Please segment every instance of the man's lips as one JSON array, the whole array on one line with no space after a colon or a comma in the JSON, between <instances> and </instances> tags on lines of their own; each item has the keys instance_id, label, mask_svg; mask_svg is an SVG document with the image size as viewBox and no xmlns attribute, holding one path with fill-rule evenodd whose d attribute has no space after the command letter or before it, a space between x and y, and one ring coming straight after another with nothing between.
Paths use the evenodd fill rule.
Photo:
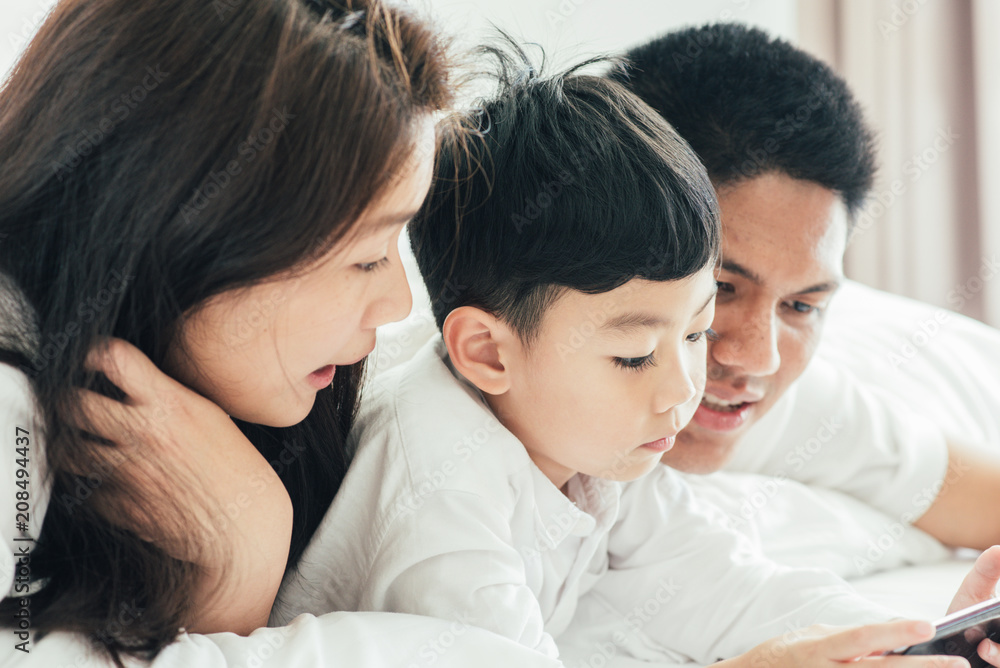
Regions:
<instances>
[{"instance_id":1,"label":"man's lips","mask_svg":"<svg viewBox=\"0 0 1000 668\"><path fill-rule=\"evenodd\" d=\"M743 402L721 410L709 404L703 399L691 420L696 424L710 430L723 432L738 429L744 425L757 402Z\"/></svg>"}]
</instances>

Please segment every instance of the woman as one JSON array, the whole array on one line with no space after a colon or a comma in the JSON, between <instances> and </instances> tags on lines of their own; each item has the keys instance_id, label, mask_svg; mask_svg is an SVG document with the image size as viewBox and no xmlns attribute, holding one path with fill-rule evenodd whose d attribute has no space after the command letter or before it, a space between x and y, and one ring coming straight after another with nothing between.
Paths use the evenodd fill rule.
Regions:
<instances>
[{"instance_id":1,"label":"woman","mask_svg":"<svg viewBox=\"0 0 1000 668\"><path fill-rule=\"evenodd\" d=\"M0 304L0 349L2 533L6 546L0 559L0 587L12 586L0 614L15 625L10 657L46 666L80 645L66 634L38 643L38 635L69 630L88 637L114 660L154 657L183 631L247 633L265 624L283 574L300 557L348 466L343 441L353 418L365 356L373 349L375 327L406 315L411 303L396 248L397 237L428 191L434 145L432 114L449 102L448 63L439 39L423 23L376 0L215 0L63 0L45 22L0 94ZM393 656L413 656L427 638L450 630L448 624L416 618L342 617L301 622L278 665L351 658L344 635L364 647L352 656L374 658L368 638L394 634ZM227 661L260 645L217 641L215 645L188 637L170 650L188 663ZM488 635L462 632L465 649L448 655L460 662ZM491 656L513 658L499 640Z\"/></svg>"}]
</instances>

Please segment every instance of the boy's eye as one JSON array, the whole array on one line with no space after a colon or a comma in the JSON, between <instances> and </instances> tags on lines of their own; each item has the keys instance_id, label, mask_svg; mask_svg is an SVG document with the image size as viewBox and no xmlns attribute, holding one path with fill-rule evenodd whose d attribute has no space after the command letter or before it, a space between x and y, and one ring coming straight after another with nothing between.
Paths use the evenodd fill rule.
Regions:
<instances>
[{"instance_id":1,"label":"boy's eye","mask_svg":"<svg viewBox=\"0 0 1000 668\"><path fill-rule=\"evenodd\" d=\"M385 257L375 262L365 263L361 263L356 266L360 269L365 272L371 272L376 270L388 263L388 259L389 258Z\"/></svg>"},{"instance_id":2,"label":"boy's eye","mask_svg":"<svg viewBox=\"0 0 1000 668\"><path fill-rule=\"evenodd\" d=\"M635 371L640 371L656 364L652 353L646 356L633 358L626 358L616 357L612 358L615 365L623 369Z\"/></svg>"},{"instance_id":3,"label":"boy's eye","mask_svg":"<svg viewBox=\"0 0 1000 668\"><path fill-rule=\"evenodd\" d=\"M718 340L718 334L712 329L710 328L701 332L691 334L686 337L688 342L695 343L699 341L703 338L713 341Z\"/></svg>"}]
</instances>

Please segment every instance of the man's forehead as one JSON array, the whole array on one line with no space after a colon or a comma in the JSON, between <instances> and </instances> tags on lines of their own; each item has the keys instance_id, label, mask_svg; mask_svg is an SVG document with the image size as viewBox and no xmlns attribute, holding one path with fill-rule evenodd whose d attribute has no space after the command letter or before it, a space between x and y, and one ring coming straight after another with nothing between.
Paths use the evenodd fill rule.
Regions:
<instances>
[{"instance_id":1,"label":"man's forehead","mask_svg":"<svg viewBox=\"0 0 1000 668\"><path fill-rule=\"evenodd\" d=\"M722 267L727 271L741 276L754 283L785 294L801 294L835 289L843 277L843 256L846 246L848 226L846 208L837 194L817 184L792 178L782 174L769 174L719 189L719 198L723 227Z\"/></svg>"}]
</instances>

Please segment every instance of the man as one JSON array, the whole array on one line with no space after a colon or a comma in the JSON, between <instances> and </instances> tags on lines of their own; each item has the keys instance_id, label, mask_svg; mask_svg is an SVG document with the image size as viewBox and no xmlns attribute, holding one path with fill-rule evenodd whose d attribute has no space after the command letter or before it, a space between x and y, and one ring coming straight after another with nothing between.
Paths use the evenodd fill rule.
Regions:
<instances>
[{"instance_id":1,"label":"man","mask_svg":"<svg viewBox=\"0 0 1000 668\"><path fill-rule=\"evenodd\" d=\"M825 312L843 279L843 256L854 220L872 186L875 164L872 136L846 84L824 64L801 51L758 30L735 24L716 24L672 33L628 52L629 68L611 73L661 113L693 147L707 167L718 194L723 222L723 255L714 325L719 338L710 344L705 398L695 417L661 461L688 473L707 473L721 469L765 474L850 496L905 524L911 523L945 544L983 549L1000 541L1000 461L946 438L939 427L922 419L890 395L865 387L843 370L813 356L820 340Z\"/></svg>"}]
</instances>

